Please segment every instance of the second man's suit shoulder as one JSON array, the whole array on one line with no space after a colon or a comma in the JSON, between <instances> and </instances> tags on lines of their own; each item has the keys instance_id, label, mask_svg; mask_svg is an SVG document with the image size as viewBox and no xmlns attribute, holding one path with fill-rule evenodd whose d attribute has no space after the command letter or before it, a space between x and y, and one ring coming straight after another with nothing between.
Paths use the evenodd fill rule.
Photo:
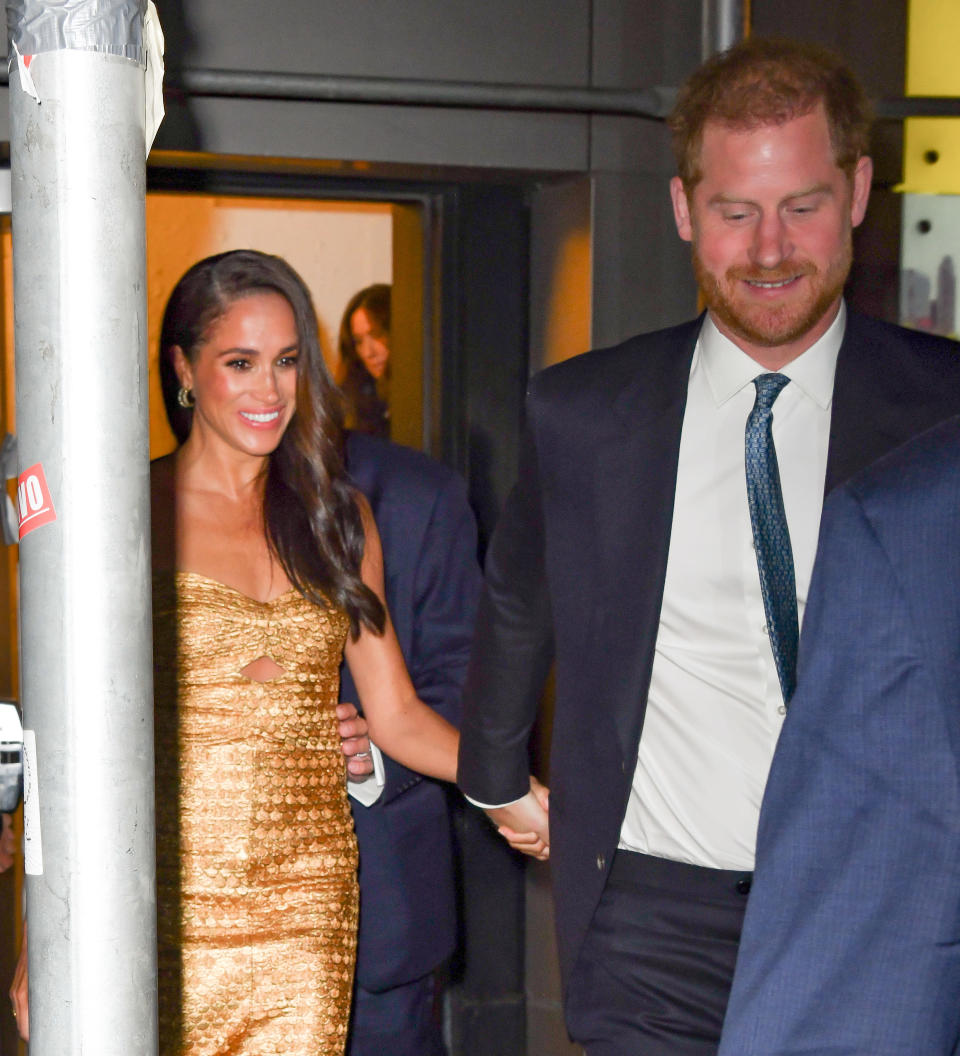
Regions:
<instances>
[{"instance_id":1,"label":"second man's suit shoulder","mask_svg":"<svg viewBox=\"0 0 960 1056\"><path fill-rule=\"evenodd\" d=\"M846 490L869 513L886 505L891 494L896 494L899 507L911 510L914 521L927 508L940 506L948 514L952 522L960 505L960 414L938 424L897 448L855 476L846 486ZM944 491L951 497L944 503Z\"/></svg>"}]
</instances>

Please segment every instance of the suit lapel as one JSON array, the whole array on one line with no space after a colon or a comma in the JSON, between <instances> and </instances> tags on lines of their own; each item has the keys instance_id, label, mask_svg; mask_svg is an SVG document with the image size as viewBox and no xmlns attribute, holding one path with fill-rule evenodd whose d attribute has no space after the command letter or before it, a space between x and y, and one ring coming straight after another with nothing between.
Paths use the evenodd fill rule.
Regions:
<instances>
[{"instance_id":1,"label":"suit lapel","mask_svg":"<svg viewBox=\"0 0 960 1056\"><path fill-rule=\"evenodd\" d=\"M700 324L699 320L678 332L656 336L660 341L644 347L635 376L619 393L611 410L615 425L596 452L595 505L599 519L596 526L603 593L609 599L602 632L612 663L618 665L617 678L620 687L614 717L624 761L635 755L640 735L658 627L671 530L680 439L691 363Z\"/></svg>"}]
</instances>

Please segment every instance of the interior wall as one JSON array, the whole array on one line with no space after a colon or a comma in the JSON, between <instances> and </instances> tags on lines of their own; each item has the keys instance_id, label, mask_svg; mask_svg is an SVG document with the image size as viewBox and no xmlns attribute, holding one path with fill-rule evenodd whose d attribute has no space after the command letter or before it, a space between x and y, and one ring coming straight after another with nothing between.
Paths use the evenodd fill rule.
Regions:
<instances>
[{"instance_id":1,"label":"interior wall","mask_svg":"<svg viewBox=\"0 0 960 1056\"><path fill-rule=\"evenodd\" d=\"M393 218L390 203L343 202L152 193L147 196L147 256L151 430L151 458L165 454L175 446L163 408L158 369L158 344L163 310L173 286L189 266L207 255L237 248L252 248L282 256L301 274L312 294L320 323L321 346L331 371L337 371L337 335L343 310L350 297L365 285L393 280Z\"/></svg>"},{"instance_id":2,"label":"interior wall","mask_svg":"<svg viewBox=\"0 0 960 1056\"><path fill-rule=\"evenodd\" d=\"M581 177L539 187L532 197L531 211L530 283L530 373L590 349L592 308L591 285L592 259L591 228L591 188L589 179Z\"/></svg>"},{"instance_id":3,"label":"interior wall","mask_svg":"<svg viewBox=\"0 0 960 1056\"><path fill-rule=\"evenodd\" d=\"M425 409L431 406L424 387L433 381L428 360L432 347L431 334L424 330L424 292L427 280L422 210L418 205L398 204L392 207L393 233L393 287L391 293L391 376L389 393L391 441L429 451L433 448L432 423L428 420L425 428Z\"/></svg>"},{"instance_id":4,"label":"interior wall","mask_svg":"<svg viewBox=\"0 0 960 1056\"><path fill-rule=\"evenodd\" d=\"M440 80L541 84L585 84L589 62L590 0L485 0L406 0L402 5L381 0L351 5L329 0L234 0L225 19L221 0L160 0L158 8L174 63L186 66ZM161 129L161 144L176 141L215 152L247 152L254 127L258 153L375 161L519 167L565 167L585 161L586 121L573 115L560 115L546 121L520 113L338 104L263 103L211 99L191 102Z\"/></svg>"}]
</instances>

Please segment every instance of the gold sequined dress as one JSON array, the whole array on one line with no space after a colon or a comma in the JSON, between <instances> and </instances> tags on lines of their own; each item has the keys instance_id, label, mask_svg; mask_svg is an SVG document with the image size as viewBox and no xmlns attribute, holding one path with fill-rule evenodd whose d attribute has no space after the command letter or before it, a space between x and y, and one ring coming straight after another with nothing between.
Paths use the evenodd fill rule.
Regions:
<instances>
[{"instance_id":1,"label":"gold sequined dress","mask_svg":"<svg viewBox=\"0 0 960 1056\"><path fill-rule=\"evenodd\" d=\"M222 584L191 572L154 577L154 604L157 789L157 864L160 995L160 1052L166 1056L330 1056L343 1052L350 1003L357 927L357 855L335 713L339 666L349 623L345 613L312 605L294 590L264 604ZM254 682L240 674L250 663L266 655L284 671L270 681Z\"/></svg>"}]
</instances>

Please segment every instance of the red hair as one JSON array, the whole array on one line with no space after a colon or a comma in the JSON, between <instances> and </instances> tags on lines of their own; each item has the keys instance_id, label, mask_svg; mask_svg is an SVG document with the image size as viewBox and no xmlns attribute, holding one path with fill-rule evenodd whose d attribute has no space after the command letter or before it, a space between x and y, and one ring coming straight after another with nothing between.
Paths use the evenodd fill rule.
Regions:
<instances>
[{"instance_id":1,"label":"red hair","mask_svg":"<svg viewBox=\"0 0 960 1056\"><path fill-rule=\"evenodd\" d=\"M690 76L682 86L668 121L679 175L688 194L701 179L700 153L704 129L708 122L716 122L733 129L749 129L765 125L781 124L806 114L822 104L827 118L836 164L851 177L858 159L868 153L872 115L869 103L853 73L836 55L819 45L785 39L752 37L711 58Z\"/></svg>"}]
</instances>

